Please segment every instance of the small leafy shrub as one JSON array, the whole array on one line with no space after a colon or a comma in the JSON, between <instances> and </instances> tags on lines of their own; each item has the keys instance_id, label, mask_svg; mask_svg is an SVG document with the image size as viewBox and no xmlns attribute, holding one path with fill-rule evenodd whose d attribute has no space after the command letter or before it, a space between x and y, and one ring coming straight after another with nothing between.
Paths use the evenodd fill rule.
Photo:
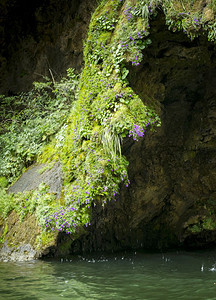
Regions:
<instances>
[{"instance_id":1,"label":"small leafy shrub","mask_svg":"<svg viewBox=\"0 0 216 300\"><path fill-rule=\"evenodd\" d=\"M68 69L68 78L63 78L60 82L54 83L48 80L44 82L35 82L34 87L30 92L21 94L13 97L7 97L1 96L0 131L0 176L6 177L9 182L11 182L20 175L23 168L28 166L35 161L38 154L40 155L41 147L50 142L53 137L62 127L65 123L72 104L76 98L78 82L78 77L74 74L72 69Z\"/></svg>"},{"instance_id":2,"label":"small leafy shrub","mask_svg":"<svg viewBox=\"0 0 216 300\"><path fill-rule=\"evenodd\" d=\"M14 209L15 205L15 201L12 194L7 194L6 190L2 188L0 190L0 218L1 216L4 220L10 212Z\"/></svg>"}]
</instances>

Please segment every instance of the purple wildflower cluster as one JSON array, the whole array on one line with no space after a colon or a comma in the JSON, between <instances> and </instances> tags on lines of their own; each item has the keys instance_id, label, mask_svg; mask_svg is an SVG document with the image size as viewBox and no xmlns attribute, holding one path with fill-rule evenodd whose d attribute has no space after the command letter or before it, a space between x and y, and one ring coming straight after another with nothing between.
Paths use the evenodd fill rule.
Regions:
<instances>
[{"instance_id":1,"label":"purple wildflower cluster","mask_svg":"<svg viewBox=\"0 0 216 300\"><path fill-rule=\"evenodd\" d=\"M152 9L151 4L149 5L148 6L149 13L152 13L153 11L153 7Z\"/></svg>"},{"instance_id":2,"label":"purple wildflower cluster","mask_svg":"<svg viewBox=\"0 0 216 300\"><path fill-rule=\"evenodd\" d=\"M181 12L183 13L179 12L177 15L177 17L183 16L187 14L183 12ZM190 14L190 13L189 12L189 14Z\"/></svg>"},{"instance_id":3,"label":"purple wildflower cluster","mask_svg":"<svg viewBox=\"0 0 216 300\"><path fill-rule=\"evenodd\" d=\"M130 184L130 180L129 180L126 172L124 170L122 173L122 181L125 181L125 185L127 188Z\"/></svg>"},{"instance_id":4,"label":"purple wildflower cluster","mask_svg":"<svg viewBox=\"0 0 216 300\"><path fill-rule=\"evenodd\" d=\"M90 189L94 187L92 186L90 186L90 182L89 181L87 182L88 188L89 189L84 189L81 185L77 185L72 188L73 199L73 203L79 206L82 205L88 205L88 209L90 207L90 203L93 199L90 195ZM84 170L86 173L91 175L85 167ZM92 175L90 179L92 179L93 181ZM101 172L99 169L98 172Z\"/></svg>"},{"instance_id":5,"label":"purple wildflower cluster","mask_svg":"<svg viewBox=\"0 0 216 300\"><path fill-rule=\"evenodd\" d=\"M141 34L141 30L140 29L137 33L137 37L140 39L144 38L143 37Z\"/></svg>"},{"instance_id":6,"label":"purple wildflower cluster","mask_svg":"<svg viewBox=\"0 0 216 300\"><path fill-rule=\"evenodd\" d=\"M191 12L186 13L184 12L179 12L177 15L177 17L191 16ZM198 18L194 17L192 21L193 21L194 25L199 26L200 24L201 19L199 20Z\"/></svg>"},{"instance_id":7,"label":"purple wildflower cluster","mask_svg":"<svg viewBox=\"0 0 216 300\"><path fill-rule=\"evenodd\" d=\"M128 22L130 21L130 20L133 16L134 7L130 6L131 7L127 7L124 12L124 13L126 17Z\"/></svg>"},{"instance_id":8,"label":"purple wildflower cluster","mask_svg":"<svg viewBox=\"0 0 216 300\"><path fill-rule=\"evenodd\" d=\"M125 184L127 188L130 184L130 180L129 180L125 183Z\"/></svg>"},{"instance_id":9,"label":"purple wildflower cluster","mask_svg":"<svg viewBox=\"0 0 216 300\"><path fill-rule=\"evenodd\" d=\"M144 128L141 126L134 124L134 125L133 129L129 131L129 137L133 137L134 142L135 141L138 141L138 137L143 137L145 132Z\"/></svg>"},{"instance_id":10,"label":"purple wildflower cluster","mask_svg":"<svg viewBox=\"0 0 216 300\"><path fill-rule=\"evenodd\" d=\"M144 129L143 127L138 125L134 124L132 129L129 132L129 137L133 137L134 142L135 141L138 141L138 138L142 138L143 137L145 133L145 129L149 128L147 127L154 125L155 123L155 119L154 121L151 117L147 122L145 126L146 128Z\"/></svg>"},{"instance_id":11,"label":"purple wildflower cluster","mask_svg":"<svg viewBox=\"0 0 216 300\"><path fill-rule=\"evenodd\" d=\"M128 179L127 172L123 166L120 158L116 157L115 163L112 159L107 160L108 165L106 166L113 169L109 170L111 171L115 179L111 182L108 181L102 185L100 184L99 186L95 185L95 181L100 181L99 179L104 172L104 168L95 168L96 172L91 173L86 167L85 170L88 174L89 181L85 187L82 183L76 185L71 188L70 195L67 196L66 203L71 203L66 206L59 206L54 209L44 212L45 224L45 228L53 231L56 229L60 232L64 232L67 234L71 234L75 232L78 227L83 226L87 226L91 225L89 221L89 215L88 210L91 206L94 202L94 197L91 196L92 193L96 195L101 197L101 204L103 205L107 203L107 200L111 200L116 201L116 197L119 192L119 182L115 180L118 178L124 182L125 186L128 187L130 183ZM102 160L98 155L98 161Z\"/></svg>"},{"instance_id":12,"label":"purple wildflower cluster","mask_svg":"<svg viewBox=\"0 0 216 300\"><path fill-rule=\"evenodd\" d=\"M80 217L77 214L78 209L73 207L74 206L69 206L67 207L61 207L58 209L52 214L47 216L45 220L45 227L47 228L51 228L52 232L56 227L58 231L65 232L68 234L74 233L76 229L81 223ZM86 226L90 225L90 223L86 221ZM47 213L45 210L45 214Z\"/></svg>"},{"instance_id":13,"label":"purple wildflower cluster","mask_svg":"<svg viewBox=\"0 0 216 300\"><path fill-rule=\"evenodd\" d=\"M119 43L121 43L121 48L124 48L125 47L127 51L128 47L128 45L127 41L124 41Z\"/></svg>"},{"instance_id":14,"label":"purple wildflower cluster","mask_svg":"<svg viewBox=\"0 0 216 300\"><path fill-rule=\"evenodd\" d=\"M197 18L193 18L194 24L197 26L201 25L200 24L198 19Z\"/></svg>"},{"instance_id":15,"label":"purple wildflower cluster","mask_svg":"<svg viewBox=\"0 0 216 300\"><path fill-rule=\"evenodd\" d=\"M132 65L135 66L141 65L140 64L141 59L142 61L143 53L142 55L141 51L138 51L135 55L132 61Z\"/></svg>"},{"instance_id":16,"label":"purple wildflower cluster","mask_svg":"<svg viewBox=\"0 0 216 300\"><path fill-rule=\"evenodd\" d=\"M123 95L123 92L122 92L118 94L116 92L115 95L116 100L119 96L120 99ZM115 91L114 90L114 92L115 92Z\"/></svg>"}]
</instances>

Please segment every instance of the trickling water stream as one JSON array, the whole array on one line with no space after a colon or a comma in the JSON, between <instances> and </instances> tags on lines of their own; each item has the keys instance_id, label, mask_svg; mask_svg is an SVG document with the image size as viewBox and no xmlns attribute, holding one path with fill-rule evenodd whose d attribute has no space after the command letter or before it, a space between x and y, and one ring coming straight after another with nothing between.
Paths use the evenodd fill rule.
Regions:
<instances>
[{"instance_id":1,"label":"trickling water stream","mask_svg":"<svg viewBox=\"0 0 216 300\"><path fill-rule=\"evenodd\" d=\"M190 300L195 299L199 300L204 299L216 299L216 269L215 265L216 259L216 251L209 252L188 252L159 254L139 253L125 253L114 256L109 256L73 257L66 259L39 261L20 263L0 263L0 299L33 299L74 299L78 300L85 299L145 299L149 300L154 299L186 299Z\"/></svg>"}]
</instances>

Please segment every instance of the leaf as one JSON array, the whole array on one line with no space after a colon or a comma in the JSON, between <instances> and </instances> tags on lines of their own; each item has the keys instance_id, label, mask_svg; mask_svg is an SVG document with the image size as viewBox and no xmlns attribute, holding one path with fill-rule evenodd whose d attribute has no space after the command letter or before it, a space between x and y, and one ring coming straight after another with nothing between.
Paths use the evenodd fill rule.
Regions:
<instances>
[{"instance_id":1,"label":"leaf","mask_svg":"<svg viewBox=\"0 0 216 300\"><path fill-rule=\"evenodd\" d=\"M123 70L122 79L125 79L129 73L129 70L125 68Z\"/></svg>"}]
</instances>

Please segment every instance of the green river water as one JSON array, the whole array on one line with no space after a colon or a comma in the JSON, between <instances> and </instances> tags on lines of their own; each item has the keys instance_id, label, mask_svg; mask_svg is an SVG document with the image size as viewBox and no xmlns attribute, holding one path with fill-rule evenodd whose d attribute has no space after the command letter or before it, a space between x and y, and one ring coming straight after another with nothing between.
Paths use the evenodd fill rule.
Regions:
<instances>
[{"instance_id":1,"label":"green river water","mask_svg":"<svg viewBox=\"0 0 216 300\"><path fill-rule=\"evenodd\" d=\"M45 299L49 300L62 299L74 299L78 300L85 299L151 299L186 299L190 300L195 299L199 300L204 299L216 299L216 251L208 252L173 252L162 254L139 253L135 252L115 255L98 255L73 257L65 259L25 262L21 263L3 262L0 263L0 299L12 299L16 300L21 299Z\"/></svg>"}]
</instances>

